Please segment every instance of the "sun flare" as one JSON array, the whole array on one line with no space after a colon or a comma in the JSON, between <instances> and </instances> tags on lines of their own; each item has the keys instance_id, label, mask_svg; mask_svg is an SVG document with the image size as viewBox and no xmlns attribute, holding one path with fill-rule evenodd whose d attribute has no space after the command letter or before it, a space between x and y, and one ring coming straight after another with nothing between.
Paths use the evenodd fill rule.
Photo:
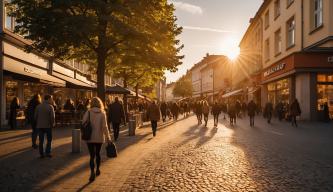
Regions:
<instances>
[{"instance_id":1,"label":"sun flare","mask_svg":"<svg viewBox=\"0 0 333 192\"><path fill-rule=\"evenodd\" d=\"M221 46L220 49L221 53L228 57L231 60L236 60L240 53L240 49L238 45L239 44L239 40L235 37L227 37L221 42Z\"/></svg>"}]
</instances>

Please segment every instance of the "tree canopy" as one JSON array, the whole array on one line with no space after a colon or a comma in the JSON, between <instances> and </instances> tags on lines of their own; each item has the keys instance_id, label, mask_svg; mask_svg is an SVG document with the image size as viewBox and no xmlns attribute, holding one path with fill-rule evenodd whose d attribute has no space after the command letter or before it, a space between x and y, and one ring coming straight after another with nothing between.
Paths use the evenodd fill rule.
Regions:
<instances>
[{"instance_id":1,"label":"tree canopy","mask_svg":"<svg viewBox=\"0 0 333 192\"><path fill-rule=\"evenodd\" d=\"M182 76L175 84L175 86L173 90L173 95L177 97L191 97L192 95L192 89L193 91L192 85L191 78L190 78L186 76Z\"/></svg>"},{"instance_id":2,"label":"tree canopy","mask_svg":"<svg viewBox=\"0 0 333 192\"><path fill-rule=\"evenodd\" d=\"M114 72L116 67L119 69L135 69L137 70L150 68L153 71L162 71L166 70L175 71L181 63L182 56L177 55L182 47L176 37L181 33L181 28L177 26L173 5L168 4L166 0L70 0L13 0L10 4L12 8L11 15L16 18L17 25L15 31L23 35L27 39L32 40L32 44L27 47L28 51L33 49L49 53L55 58L74 58L90 64L97 71L97 94L103 101L105 98L105 91L104 78L106 71Z\"/></svg>"}]
</instances>

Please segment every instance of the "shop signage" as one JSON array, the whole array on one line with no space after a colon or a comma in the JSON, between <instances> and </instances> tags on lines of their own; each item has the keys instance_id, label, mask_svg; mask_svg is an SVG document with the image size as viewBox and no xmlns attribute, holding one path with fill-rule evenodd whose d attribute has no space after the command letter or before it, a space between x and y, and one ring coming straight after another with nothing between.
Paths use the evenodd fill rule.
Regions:
<instances>
[{"instance_id":1,"label":"shop signage","mask_svg":"<svg viewBox=\"0 0 333 192\"><path fill-rule=\"evenodd\" d=\"M275 66L271 68L264 72L264 77L266 77L274 73L275 73L284 69L286 64L285 63L281 63L281 64Z\"/></svg>"},{"instance_id":2,"label":"shop signage","mask_svg":"<svg viewBox=\"0 0 333 192\"><path fill-rule=\"evenodd\" d=\"M333 63L333 56L329 56L331 57L328 57L328 63Z\"/></svg>"},{"instance_id":3,"label":"shop signage","mask_svg":"<svg viewBox=\"0 0 333 192\"><path fill-rule=\"evenodd\" d=\"M40 76L40 74L36 72L29 68L25 67L24 68L24 72L36 75Z\"/></svg>"}]
</instances>

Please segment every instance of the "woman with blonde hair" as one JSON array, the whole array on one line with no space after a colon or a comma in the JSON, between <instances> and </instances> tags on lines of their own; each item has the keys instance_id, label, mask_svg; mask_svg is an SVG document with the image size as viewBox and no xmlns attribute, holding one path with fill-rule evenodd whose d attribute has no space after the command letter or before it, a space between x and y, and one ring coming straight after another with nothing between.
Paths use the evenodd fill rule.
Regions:
<instances>
[{"instance_id":1,"label":"woman with blonde hair","mask_svg":"<svg viewBox=\"0 0 333 192\"><path fill-rule=\"evenodd\" d=\"M108 128L106 114L104 107L104 105L99 97L93 97L90 104L90 109L84 114L83 119L83 124L89 123L90 122L92 129L91 137L90 140L86 140L90 156L90 164L91 174L89 180L91 182L95 180L95 177L100 175L100 164L101 160L100 153L102 145L105 141L111 142L111 139ZM95 170L95 158L96 160L96 173Z\"/></svg>"}]
</instances>

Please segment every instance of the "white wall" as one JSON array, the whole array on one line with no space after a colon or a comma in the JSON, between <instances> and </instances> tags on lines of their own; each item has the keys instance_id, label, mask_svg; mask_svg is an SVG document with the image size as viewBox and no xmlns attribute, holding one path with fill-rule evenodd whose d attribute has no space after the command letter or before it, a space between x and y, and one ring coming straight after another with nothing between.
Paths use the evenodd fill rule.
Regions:
<instances>
[{"instance_id":1,"label":"white wall","mask_svg":"<svg viewBox=\"0 0 333 192\"><path fill-rule=\"evenodd\" d=\"M310 106L310 90L311 92L310 85L310 74L306 73L304 74L297 74L296 77L296 91L295 89L296 98L298 99L302 113L300 118L303 120L310 120L310 111L311 113ZM315 91L317 90L313 90L311 91Z\"/></svg>"}]
</instances>

